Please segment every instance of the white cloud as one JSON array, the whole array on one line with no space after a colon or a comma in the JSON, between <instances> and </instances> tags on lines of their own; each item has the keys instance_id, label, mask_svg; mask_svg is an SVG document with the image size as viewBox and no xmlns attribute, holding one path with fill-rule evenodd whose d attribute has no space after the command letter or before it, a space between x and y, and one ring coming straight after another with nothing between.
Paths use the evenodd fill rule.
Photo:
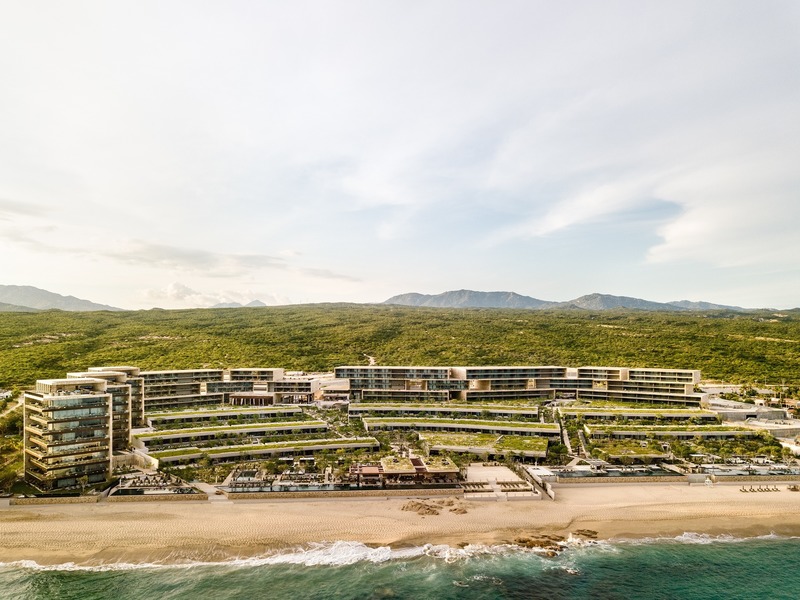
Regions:
<instances>
[{"instance_id":1,"label":"white cloud","mask_svg":"<svg viewBox=\"0 0 800 600\"><path fill-rule=\"evenodd\" d=\"M449 259L448 279L461 287L516 287L532 256L545 254L573 278L589 277L613 264L601 251L574 261L554 242L644 208L657 199L680 208L624 253L627 267L644 262L655 271L679 262L688 268L794 266L800 251L790 226L798 221L796 164L800 151L799 11L792 3L582 2L567 5L536 2L227 3L145 2L133 6L89 1L6 6L0 25L0 141L0 251L14 251L19 262L39 266L41 255L59 256L59 264L99 276L112 264L119 278L140 289L163 288L176 277L195 290L211 289L210 278L222 279L227 289L258 289L252 282L271 278L279 295L312 299L372 299L381 290L406 291L420 282L441 281L441 256ZM539 296L560 297L565 286L553 273ZM503 265L503 269L473 268L475 264ZM414 268L385 270L400 263Z\"/></svg>"},{"instance_id":2,"label":"white cloud","mask_svg":"<svg viewBox=\"0 0 800 600\"><path fill-rule=\"evenodd\" d=\"M254 290L226 290L215 292L200 292L180 282L172 282L163 288L144 290L143 297L146 301L156 304L166 302L168 308L197 307L210 307L222 303L238 303L244 305L257 300L267 305L283 305L292 303L291 299L278 294Z\"/></svg>"}]
</instances>

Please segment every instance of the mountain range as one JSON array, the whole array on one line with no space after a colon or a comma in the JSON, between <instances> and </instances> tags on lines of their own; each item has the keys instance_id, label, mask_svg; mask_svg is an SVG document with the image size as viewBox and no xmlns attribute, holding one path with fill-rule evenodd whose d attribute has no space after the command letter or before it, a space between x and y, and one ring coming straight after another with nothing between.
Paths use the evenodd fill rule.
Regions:
<instances>
[{"instance_id":1,"label":"mountain range","mask_svg":"<svg viewBox=\"0 0 800 600\"><path fill-rule=\"evenodd\" d=\"M265 307L268 305L263 302L256 299L246 304L242 304L237 302L225 302L216 304L210 307L211 309L218 308L230 308L253 307Z\"/></svg>"},{"instance_id":2,"label":"mountain range","mask_svg":"<svg viewBox=\"0 0 800 600\"><path fill-rule=\"evenodd\" d=\"M416 293L401 294L388 299L382 304L428 307L457 308L504 308L540 310L545 309L579 309L590 310L633 309L653 311L682 311L715 310L744 311L749 310L736 306L717 304L708 302L683 300L667 302L657 302L636 298L595 293L586 295L564 302L544 300L505 291L484 292L469 290L456 290L433 295ZM31 286L0 285L0 312L32 312L55 309L69 311L122 311L122 309L70 296L66 296ZM234 302L219 303L209 308L263 307L268 305L258 299L245 304Z\"/></svg>"},{"instance_id":3,"label":"mountain range","mask_svg":"<svg viewBox=\"0 0 800 600\"><path fill-rule=\"evenodd\" d=\"M0 285L0 312L35 312L47 310L59 310L79 312L98 311L106 310L111 311L124 311L124 309L92 302L72 296L66 296L31 286ZM225 302L216 304L210 308L264 307L268 305L260 300L256 299L246 304L235 302Z\"/></svg>"},{"instance_id":4,"label":"mountain range","mask_svg":"<svg viewBox=\"0 0 800 600\"><path fill-rule=\"evenodd\" d=\"M76 312L105 310L112 311L121 311L122 309L89 301L72 296L66 296L31 286L0 285L0 312L35 312L41 310L57 309L67 311L78 311Z\"/></svg>"},{"instance_id":5,"label":"mountain range","mask_svg":"<svg viewBox=\"0 0 800 600\"><path fill-rule=\"evenodd\" d=\"M664 303L623 296L593 293L565 302L543 300L510 292L484 292L468 290L456 290L433 295L414 293L401 294L388 299L383 303L396 305L459 308L486 308L563 309L603 310L620 309L634 309L654 311L730 310L743 311L747 309L735 306L685 300Z\"/></svg>"}]
</instances>

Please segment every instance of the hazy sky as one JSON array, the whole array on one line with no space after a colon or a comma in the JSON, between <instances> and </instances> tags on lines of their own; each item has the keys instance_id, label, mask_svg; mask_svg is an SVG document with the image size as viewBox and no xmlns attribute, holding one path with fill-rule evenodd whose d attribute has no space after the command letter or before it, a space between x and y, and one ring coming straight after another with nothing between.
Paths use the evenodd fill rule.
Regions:
<instances>
[{"instance_id":1,"label":"hazy sky","mask_svg":"<svg viewBox=\"0 0 800 600\"><path fill-rule=\"evenodd\" d=\"M800 2L788 1L539 2L535 1L235 1L24 2L0 0L0 283L36 286L126 308L205 306L221 301L308 302L332 301L377 302L402 292L438 293L449 289L508 290L548 300L567 300L592 291L663 301L689 299L752 306L800 306Z\"/></svg>"}]
</instances>

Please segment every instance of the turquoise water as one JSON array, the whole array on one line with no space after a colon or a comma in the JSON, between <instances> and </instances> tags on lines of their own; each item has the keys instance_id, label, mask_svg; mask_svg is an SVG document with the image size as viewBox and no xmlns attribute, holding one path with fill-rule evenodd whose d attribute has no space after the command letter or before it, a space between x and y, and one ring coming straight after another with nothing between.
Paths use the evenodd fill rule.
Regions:
<instances>
[{"instance_id":1,"label":"turquoise water","mask_svg":"<svg viewBox=\"0 0 800 600\"><path fill-rule=\"evenodd\" d=\"M0 565L0 598L77 600L210 598L217 600L246 598L293 599L496 599L630 599L637 598L690 599L775 599L800 597L800 539L773 537L738 539L687 534L676 539L570 545L556 557L508 547L469 547L462 549L434 546L393 551L386 548L371 549L359 544L343 542L313 545L300 550L223 564L197 564L173 566L116 564L82 569L69 565L42 567L24 562Z\"/></svg>"}]
</instances>

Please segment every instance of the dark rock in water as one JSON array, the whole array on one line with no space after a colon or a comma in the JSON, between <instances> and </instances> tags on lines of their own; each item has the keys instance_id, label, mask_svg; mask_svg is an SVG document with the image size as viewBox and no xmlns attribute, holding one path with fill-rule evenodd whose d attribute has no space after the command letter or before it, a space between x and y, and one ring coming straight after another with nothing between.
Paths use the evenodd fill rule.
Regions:
<instances>
[{"instance_id":1,"label":"dark rock in water","mask_svg":"<svg viewBox=\"0 0 800 600\"><path fill-rule=\"evenodd\" d=\"M555 535L541 535L534 537L519 537L515 538L514 543L522 547L533 549L534 548L538 548L550 551L556 553L563 549L562 543L566 540L563 536ZM550 556L549 552L547 555Z\"/></svg>"}]
</instances>

